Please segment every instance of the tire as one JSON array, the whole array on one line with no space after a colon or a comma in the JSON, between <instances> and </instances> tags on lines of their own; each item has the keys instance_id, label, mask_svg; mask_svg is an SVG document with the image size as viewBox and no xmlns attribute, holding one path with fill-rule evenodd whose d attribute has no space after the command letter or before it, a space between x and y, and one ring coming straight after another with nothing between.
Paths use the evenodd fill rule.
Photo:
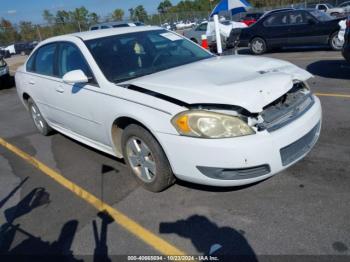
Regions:
<instances>
[{"instance_id":1,"label":"tire","mask_svg":"<svg viewBox=\"0 0 350 262\"><path fill-rule=\"evenodd\" d=\"M350 55L348 51L344 49L342 50L342 54L345 60L349 63L350 63Z\"/></svg>"},{"instance_id":2,"label":"tire","mask_svg":"<svg viewBox=\"0 0 350 262\"><path fill-rule=\"evenodd\" d=\"M37 129L42 135L47 136L53 133L53 129L49 126L44 118L41 113L39 109L35 103L30 97L28 100L28 106L31 118L32 118L34 124Z\"/></svg>"},{"instance_id":3,"label":"tire","mask_svg":"<svg viewBox=\"0 0 350 262\"><path fill-rule=\"evenodd\" d=\"M252 39L249 44L250 50L253 54L257 55L261 55L267 52L267 46L266 42L263 38L257 37L256 37Z\"/></svg>"},{"instance_id":4,"label":"tire","mask_svg":"<svg viewBox=\"0 0 350 262\"><path fill-rule=\"evenodd\" d=\"M124 129L122 136L122 148L125 161L130 171L136 179L138 183L146 189L152 192L161 192L176 182L168 160L163 150L160 145L152 135L147 130L140 126L135 124L131 124Z\"/></svg>"},{"instance_id":5,"label":"tire","mask_svg":"<svg viewBox=\"0 0 350 262\"><path fill-rule=\"evenodd\" d=\"M339 51L342 49L344 43L341 42L338 38L338 32L339 31L335 32L331 35L329 40L329 44L332 50Z\"/></svg>"}]
</instances>

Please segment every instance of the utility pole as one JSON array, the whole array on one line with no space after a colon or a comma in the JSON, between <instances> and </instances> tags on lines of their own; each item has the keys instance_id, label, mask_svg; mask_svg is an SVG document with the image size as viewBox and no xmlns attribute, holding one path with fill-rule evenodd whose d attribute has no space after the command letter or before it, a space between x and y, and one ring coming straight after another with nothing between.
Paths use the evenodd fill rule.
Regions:
<instances>
[{"instance_id":1,"label":"utility pole","mask_svg":"<svg viewBox=\"0 0 350 262\"><path fill-rule=\"evenodd\" d=\"M42 38L39 27L40 26L36 25L36 29L38 36L39 40L42 41Z\"/></svg>"}]
</instances>

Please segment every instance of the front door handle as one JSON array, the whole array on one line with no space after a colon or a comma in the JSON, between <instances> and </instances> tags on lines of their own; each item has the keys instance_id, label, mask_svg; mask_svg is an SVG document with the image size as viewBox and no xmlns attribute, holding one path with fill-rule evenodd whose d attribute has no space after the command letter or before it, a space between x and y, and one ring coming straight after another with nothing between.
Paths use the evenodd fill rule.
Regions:
<instances>
[{"instance_id":1,"label":"front door handle","mask_svg":"<svg viewBox=\"0 0 350 262\"><path fill-rule=\"evenodd\" d=\"M56 91L59 93L64 93L64 88L60 86L56 88Z\"/></svg>"},{"instance_id":2,"label":"front door handle","mask_svg":"<svg viewBox=\"0 0 350 262\"><path fill-rule=\"evenodd\" d=\"M35 81L33 80L29 80L29 84L32 85L36 84L35 83Z\"/></svg>"}]
</instances>

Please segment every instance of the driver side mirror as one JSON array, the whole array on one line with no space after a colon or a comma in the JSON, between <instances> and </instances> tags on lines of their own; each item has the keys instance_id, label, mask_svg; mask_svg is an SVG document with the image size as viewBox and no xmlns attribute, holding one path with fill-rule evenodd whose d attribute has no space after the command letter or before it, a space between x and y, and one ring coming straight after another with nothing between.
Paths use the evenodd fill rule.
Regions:
<instances>
[{"instance_id":1,"label":"driver side mirror","mask_svg":"<svg viewBox=\"0 0 350 262\"><path fill-rule=\"evenodd\" d=\"M66 73L63 77L63 82L70 84L87 83L88 83L89 79L88 78L82 70L78 69L79 70L74 70Z\"/></svg>"}]
</instances>

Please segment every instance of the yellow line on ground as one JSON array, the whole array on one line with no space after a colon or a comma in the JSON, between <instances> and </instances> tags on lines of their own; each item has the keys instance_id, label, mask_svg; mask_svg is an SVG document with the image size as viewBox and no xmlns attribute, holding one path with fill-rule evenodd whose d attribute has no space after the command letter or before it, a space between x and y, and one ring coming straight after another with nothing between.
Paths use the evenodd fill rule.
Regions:
<instances>
[{"instance_id":1,"label":"yellow line on ground","mask_svg":"<svg viewBox=\"0 0 350 262\"><path fill-rule=\"evenodd\" d=\"M315 95L320 96L336 97L349 98L350 98L350 95L346 94L342 94L330 93L315 93Z\"/></svg>"},{"instance_id":2,"label":"yellow line on ground","mask_svg":"<svg viewBox=\"0 0 350 262\"><path fill-rule=\"evenodd\" d=\"M115 221L118 224L128 231L136 236L150 246L164 255L185 255L185 253L153 233L146 229L136 222L128 217L124 214L101 200L95 196L74 183L67 179L57 172L23 151L11 144L0 138L0 145L4 147L44 173L45 174L53 179L61 185L69 190L93 206L99 211L107 212Z\"/></svg>"}]
</instances>

